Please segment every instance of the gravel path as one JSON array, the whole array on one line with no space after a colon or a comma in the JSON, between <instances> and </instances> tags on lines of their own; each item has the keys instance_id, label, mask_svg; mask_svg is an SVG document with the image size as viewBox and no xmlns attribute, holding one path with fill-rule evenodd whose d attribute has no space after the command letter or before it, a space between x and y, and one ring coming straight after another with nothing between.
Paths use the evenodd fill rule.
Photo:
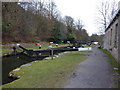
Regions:
<instances>
[{"instance_id":1,"label":"gravel path","mask_svg":"<svg viewBox=\"0 0 120 90\"><path fill-rule=\"evenodd\" d=\"M78 65L77 69L70 78L70 79L65 87L66 88L112 88L113 86L113 74L114 72L107 60L107 55L100 51L96 48L93 48L92 52L93 50L93 52L89 57L88 59Z\"/></svg>"}]
</instances>

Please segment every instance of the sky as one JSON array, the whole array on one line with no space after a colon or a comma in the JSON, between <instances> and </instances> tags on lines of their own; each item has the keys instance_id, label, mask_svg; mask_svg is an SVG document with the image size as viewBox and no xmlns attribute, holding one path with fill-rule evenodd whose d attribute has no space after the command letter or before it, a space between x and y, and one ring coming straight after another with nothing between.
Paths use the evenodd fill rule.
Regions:
<instances>
[{"instance_id":1,"label":"sky","mask_svg":"<svg viewBox=\"0 0 120 90\"><path fill-rule=\"evenodd\" d=\"M96 22L96 18L98 14L97 7L99 4L101 0L56 0L52 0L55 1L56 4L58 9L61 13L62 18L63 17L67 15L68 16L70 16L75 19L75 20L80 19L82 20L85 26L84 29L86 29L89 35L96 34L94 33L99 33L98 24ZM114 0L117 2L120 0ZM111 1L113 0L108 0ZM102 0L103 1L105 0Z\"/></svg>"},{"instance_id":2,"label":"sky","mask_svg":"<svg viewBox=\"0 0 120 90\"><path fill-rule=\"evenodd\" d=\"M89 35L95 34L95 33L99 34L100 32L99 26L100 27L96 20L97 20L97 16L100 14L98 14L98 10L97 8L100 4L101 1L107 1L105 0L53 0L57 6L58 11L59 10L62 17L67 16L71 16L71 17L75 19L73 20L77 21L77 19L78 19L82 20L84 25L84 29L86 29ZM116 1L117 4L120 0L106 0L110 2ZM33 1L31 0L21 0L24 1ZM34 0L37 1L44 1L44 0ZM50 0L46 0L45 1L49 1Z\"/></svg>"}]
</instances>

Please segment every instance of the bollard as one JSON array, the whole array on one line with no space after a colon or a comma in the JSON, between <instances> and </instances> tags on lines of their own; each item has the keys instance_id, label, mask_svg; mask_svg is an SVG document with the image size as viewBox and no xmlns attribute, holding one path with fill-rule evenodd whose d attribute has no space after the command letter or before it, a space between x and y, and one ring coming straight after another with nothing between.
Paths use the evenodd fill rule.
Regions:
<instances>
[{"instance_id":1,"label":"bollard","mask_svg":"<svg viewBox=\"0 0 120 90\"><path fill-rule=\"evenodd\" d=\"M51 48L51 58L53 61L53 50Z\"/></svg>"},{"instance_id":2,"label":"bollard","mask_svg":"<svg viewBox=\"0 0 120 90\"><path fill-rule=\"evenodd\" d=\"M12 47L13 51L13 54L16 55L17 54L17 50L15 49L18 49L14 46Z\"/></svg>"}]
</instances>

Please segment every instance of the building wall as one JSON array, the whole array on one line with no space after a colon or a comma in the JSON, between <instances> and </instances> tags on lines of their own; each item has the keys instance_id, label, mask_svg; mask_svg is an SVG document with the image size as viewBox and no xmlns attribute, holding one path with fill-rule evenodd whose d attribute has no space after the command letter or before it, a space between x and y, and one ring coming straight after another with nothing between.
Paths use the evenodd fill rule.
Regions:
<instances>
[{"instance_id":1,"label":"building wall","mask_svg":"<svg viewBox=\"0 0 120 90\"><path fill-rule=\"evenodd\" d=\"M120 24L118 19L115 20L115 21L106 32L104 40L104 49L106 49L110 51L111 53L116 59L118 62L118 31L120 28L119 29L119 24ZM117 32L116 33L116 31L117 31Z\"/></svg>"},{"instance_id":2,"label":"building wall","mask_svg":"<svg viewBox=\"0 0 120 90\"><path fill-rule=\"evenodd\" d=\"M118 22L118 61L120 65L120 17L119 15ZM119 5L120 5L120 4L119 3Z\"/></svg>"},{"instance_id":3,"label":"building wall","mask_svg":"<svg viewBox=\"0 0 120 90\"><path fill-rule=\"evenodd\" d=\"M106 30L104 40L104 47L103 45L104 49L106 49L111 52L111 53L115 58L117 61L118 62L120 63L120 1L118 4L118 11L119 9L118 13L113 20L109 26Z\"/></svg>"}]
</instances>

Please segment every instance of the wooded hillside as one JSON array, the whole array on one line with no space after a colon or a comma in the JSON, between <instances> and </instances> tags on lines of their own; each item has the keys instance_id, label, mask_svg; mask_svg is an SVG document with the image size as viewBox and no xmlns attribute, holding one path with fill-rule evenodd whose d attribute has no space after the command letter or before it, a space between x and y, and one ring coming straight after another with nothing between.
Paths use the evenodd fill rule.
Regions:
<instances>
[{"instance_id":1,"label":"wooded hillside","mask_svg":"<svg viewBox=\"0 0 120 90\"><path fill-rule=\"evenodd\" d=\"M46 41L52 41L56 43L61 43L63 40L64 42L68 40L72 42L78 41L79 42L87 41L89 38L89 37L85 29L83 29L83 25L84 26L81 20L75 21L72 17L68 16L64 16L66 17L62 18L57 8L56 4L53 1L49 2L23 2L19 3L15 2L3 2L2 5L2 37L3 43L16 42L27 42Z\"/></svg>"}]
</instances>

